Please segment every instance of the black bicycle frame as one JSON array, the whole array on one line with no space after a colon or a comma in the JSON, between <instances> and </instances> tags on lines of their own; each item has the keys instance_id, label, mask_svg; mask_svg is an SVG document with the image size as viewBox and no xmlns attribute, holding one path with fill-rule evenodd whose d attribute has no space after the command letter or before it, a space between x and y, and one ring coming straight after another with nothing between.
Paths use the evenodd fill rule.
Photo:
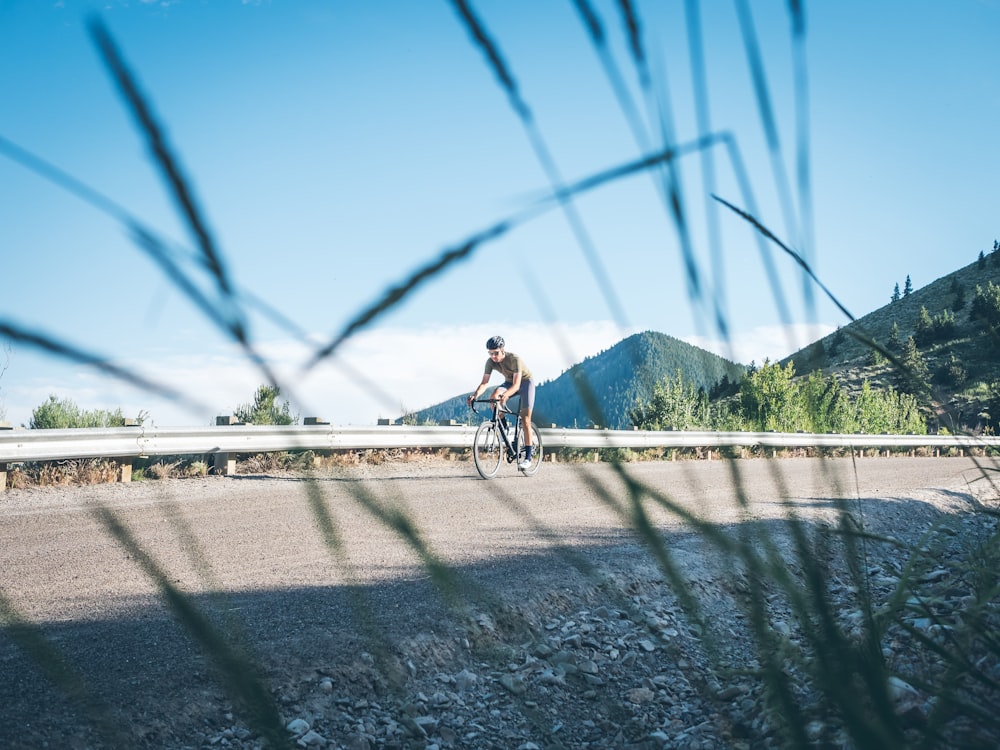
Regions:
<instances>
[{"instance_id":1,"label":"black bicycle frame","mask_svg":"<svg viewBox=\"0 0 1000 750\"><path fill-rule=\"evenodd\" d=\"M493 414L492 421L507 450L506 458L508 463L514 461L518 456L519 446L521 435L521 418L519 413L513 411L504 405L500 404L499 399L477 399L472 402L471 407L474 413L478 413L475 407L475 403L486 403L491 405ZM513 428L514 440L512 441L508 438L507 431L503 427L507 413L514 415Z\"/></svg>"}]
</instances>

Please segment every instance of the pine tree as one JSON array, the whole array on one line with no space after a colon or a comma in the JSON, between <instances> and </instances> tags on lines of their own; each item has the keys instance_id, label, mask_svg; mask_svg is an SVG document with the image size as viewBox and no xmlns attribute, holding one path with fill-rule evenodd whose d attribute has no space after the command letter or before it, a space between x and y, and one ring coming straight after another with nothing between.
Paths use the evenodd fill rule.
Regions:
<instances>
[{"instance_id":1,"label":"pine tree","mask_svg":"<svg viewBox=\"0 0 1000 750\"><path fill-rule=\"evenodd\" d=\"M913 394L919 393L925 390L928 384L929 370L926 362L920 352L913 336L909 336L904 346L902 356L902 364L904 369L901 379L901 389Z\"/></svg>"},{"instance_id":2,"label":"pine tree","mask_svg":"<svg viewBox=\"0 0 1000 750\"><path fill-rule=\"evenodd\" d=\"M963 309L966 303L964 287L960 284L957 278L953 276L950 283L950 293L954 295L952 306L952 309L957 312Z\"/></svg>"},{"instance_id":3,"label":"pine tree","mask_svg":"<svg viewBox=\"0 0 1000 750\"><path fill-rule=\"evenodd\" d=\"M894 290L890 300L892 304L900 300L900 290L898 282L894 285Z\"/></svg>"},{"instance_id":4,"label":"pine tree","mask_svg":"<svg viewBox=\"0 0 1000 750\"><path fill-rule=\"evenodd\" d=\"M1000 323L1000 287L991 280L987 282L986 287L976 286L975 293L969 310L969 319L975 321L982 321L988 326L993 327Z\"/></svg>"},{"instance_id":5,"label":"pine tree","mask_svg":"<svg viewBox=\"0 0 1000 750\"><path fill-rule=\"evenodd\" d=\"M922 346L931 342L934 338L934 322L925 306L921 306L915 328L914 337L915 343Z\"/></svg>"},{"instance_id":6,"label":"pine tree","mask_svg":"<svg viewBox=\"0 0 1000 750\"><path fill-rule=\"evenodd\" d=\"M911 280L909 275L907 275L905 281L903 292L903 296L908 297L912 293L913 289Z\"/></svg>"},{"instance_id":7,"label":"pine tree","mask_svg":"<svg viewBox=\"0 0 1000 750\"><path fill-rule=\"evenodd\" d=\"M893 321L890 331L889 337L886 345L889 350L895 352L899 352L901 348L900 330L897 322Z\"/></svg>"},{"instance_id":8,"label":"pine tree","mask_svg":"<svg viewBox=\"0 0 1000 750\"><path fill-rule=\"evenodd\" d=\"M279 406L277 400L280 395L280 388L272 385L262 384L255 393L253 403L239 405L235 410L234 414L238 420L247 424L262 425L288 425L297 423L298 417L292 415L287 400Z\"/></svg>"}]
</instances>

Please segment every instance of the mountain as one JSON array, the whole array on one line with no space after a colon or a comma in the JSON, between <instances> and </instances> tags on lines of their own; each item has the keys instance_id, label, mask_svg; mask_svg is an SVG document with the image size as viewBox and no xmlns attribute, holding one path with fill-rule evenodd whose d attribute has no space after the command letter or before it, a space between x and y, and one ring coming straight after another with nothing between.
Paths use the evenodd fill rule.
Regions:
<instances>
[{"instance_id":1,"label":"mountain","mask_svg":"<svg viewBox=\"0 0 1000 750\"><path fill-rule=\"evenodd\" d=\"M614 429L631 428L627 411L636 405L637 398L647 402L652 395L654 385L681 372L685 380L709 391L725 379L731 382L738 382L745 368L707 351L662 333L647 331L627 338L606 351L582 361L552 381L539 386L536 395L536 423L586 428L595 422L588 413L578 385L585 384L596 399L602 413L596 421L602 426Z\"/></svg>"},{"instance_id":2,"label":"mountain","mask_svg":"<svg viewBox=\"0 0 1000 750\"><path fill-rule=\"evenodd\" d=\"M1000 251L995 251L859 318L781 361L783 365L793 360L796 374L803 376L818 370L827 375L834 374L850 392L857 392L866 380L874 387L906 389L908 385L896 366L873 353L871 346L859 340L857 336L873 340L900 358L905 358L907 340L912 336L929 381L931 397L925 405L930 428L945 426L950 430L977 429L990 422L995 426L1000 414L996 384L1000 375L1000 348L996 333L989 330L982 321L970 316L977 286L986 289L990 282L1000 285ZM992 410L995 414L985 421L979 415Z\"/></svg>"},{"instance_id":3,"label":"mountain","mask_svg":"<svg viewBox=\"0 0 1000 750\"><path fill-rule=\"evenodd\" d=\"M685 380L709 391L724 381L738 383L746 368L707 351L661 333L648 331L628 337L612 347L575 365L555 379L537 385L534 421L540 425L552 424L568 427L587 427L596 423L588 413L579 385L586 384L602 411L597 420L599 426L617 429L631 428L627 410L635 406L637 399L647 400L651 397L654 384L681 372ZM422 423L449 420L466 421L470 415L464 400L467 394L463 394L408 416L404 420Z\"/></svg>"},{"instance_id":4,"label":"mountain","mask_svg":"<svg viewBox=\"0 0 1000 750\"><path fill-rule=\"evenodd\" d=\"M930 431L1000 429L1000 325L992 331L971 313L977 287L987 289L990 283L1000 286L1000 246L992 252L969 264L860 317L780 361L783 366L794 361L796 374L803 378L816 371L835 376L851 394L858 394L866 380L873 388L911 391L913 382L902 376L898 367L875 352L867 342L872 340L901 360L912 357L924 370L931 389L919 389ZM582 361L553 380L537 386L535 420L538 424L585 428L596 421L589 416L577 384L586 383L603 412L596 422L610 428L629 429L628 411L638 400L649 401L654 384L681 372L684 379L712 392L727 382L737 384L746 368L665 334L649 331L624 339L606 351ZM470 416L462 394L402 419L424 424L447 420L468 421Z\"/></svg>"}]
</instances>

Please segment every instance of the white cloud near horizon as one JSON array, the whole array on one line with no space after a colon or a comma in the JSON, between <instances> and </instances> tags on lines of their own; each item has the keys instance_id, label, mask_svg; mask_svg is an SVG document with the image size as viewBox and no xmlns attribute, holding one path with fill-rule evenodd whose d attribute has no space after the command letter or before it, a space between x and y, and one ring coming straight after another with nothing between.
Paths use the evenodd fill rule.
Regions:
<instances>
[{"instance_id":1,"label":"white cloud near horizon","mask_svg":"<svg viewBox=\"0 0 1000 750\"><path fill-rule=\"evenodd\" d=\"M624 331L610 322L599 321L568 326L550 326L543 324L512 324L496 330L477 325L412 329L387 327L361 332L346 342L334 358L303 374L302 367L315 350L303 343L289 340L260 344L257 348L284 386L282 394L300 417L316 416L337 425L374 425L379 418L397 418L407 411L419 410L472 390L482 377L486 339L495 334L504 335L508 349L522 355L539 383L553 379L573 364L604 350L636 331ZM32 410L52 395L70 399L82 409L121 409L127 417L148 412L148 423L159 427L215 424L215 416L231 414L241 404L249 403L265 377L228 343L211 355L166 355L153 362L128 362L123 365L188 395L204 406L195 411L82 368L63 377L52 374L29 384L5 383L4 398L8 421L15 425L29 425Z\"/></svg>"},{"instance_id":2,"label":"white cloud near horizon","mask_svg":"<svg viewBox=\"0 0 1000 750\"><path fill-rule=\"evenodd\" d=\"M301 368L314 351L299 341L274 341L258 347L285 387L283 394L299 417L319 417L337 425L374 425L379 418L395 418L471 391L481 378L487 337L496 334L504 335L508 349L522 355L539 383L553 380L574 364L606 350L638 329L623 330L607 320L570 325L514 324L493 330L477 324L412 330L396 326L363 331L345 343L337 357L304 374ZM195 412L174 402L128 386L86 369L28 384L6 383L3 394L8 420L15 425L29 424L32 410L52 395L70 399L83 409L121 409L127 417L147 412L151 426L180 427L214 424L216 416L232 414L239 405L250 402L257 387L265 381L261 373L246 361L235 346L226 345L211 355L165 355L152 363L125 363L161 383L167 384L205 405ZM734 336L730 348L720 341L694 336L682 340L741 363L775 361L835 330L830 325L799 325L788 327L761 327Z\"/></svg>"}]
</instances>

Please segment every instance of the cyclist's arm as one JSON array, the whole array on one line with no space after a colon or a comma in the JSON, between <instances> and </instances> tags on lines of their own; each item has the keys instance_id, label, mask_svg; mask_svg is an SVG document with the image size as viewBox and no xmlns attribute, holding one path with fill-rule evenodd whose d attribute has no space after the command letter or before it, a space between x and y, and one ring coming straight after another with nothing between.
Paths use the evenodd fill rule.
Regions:
<instances>
[{"instance_id":1,"label":"cyclist's arm","mask_svg":"<svg viewBox=\"0 0 1000 750\"><path fill-rule=\"evenodd\" d=\"M491 373L484 374L480 384L477 387L471 396L467 398L467 403L470 403L481 395L488 385L491 375Z\"/></svg>"}]
</instances>

